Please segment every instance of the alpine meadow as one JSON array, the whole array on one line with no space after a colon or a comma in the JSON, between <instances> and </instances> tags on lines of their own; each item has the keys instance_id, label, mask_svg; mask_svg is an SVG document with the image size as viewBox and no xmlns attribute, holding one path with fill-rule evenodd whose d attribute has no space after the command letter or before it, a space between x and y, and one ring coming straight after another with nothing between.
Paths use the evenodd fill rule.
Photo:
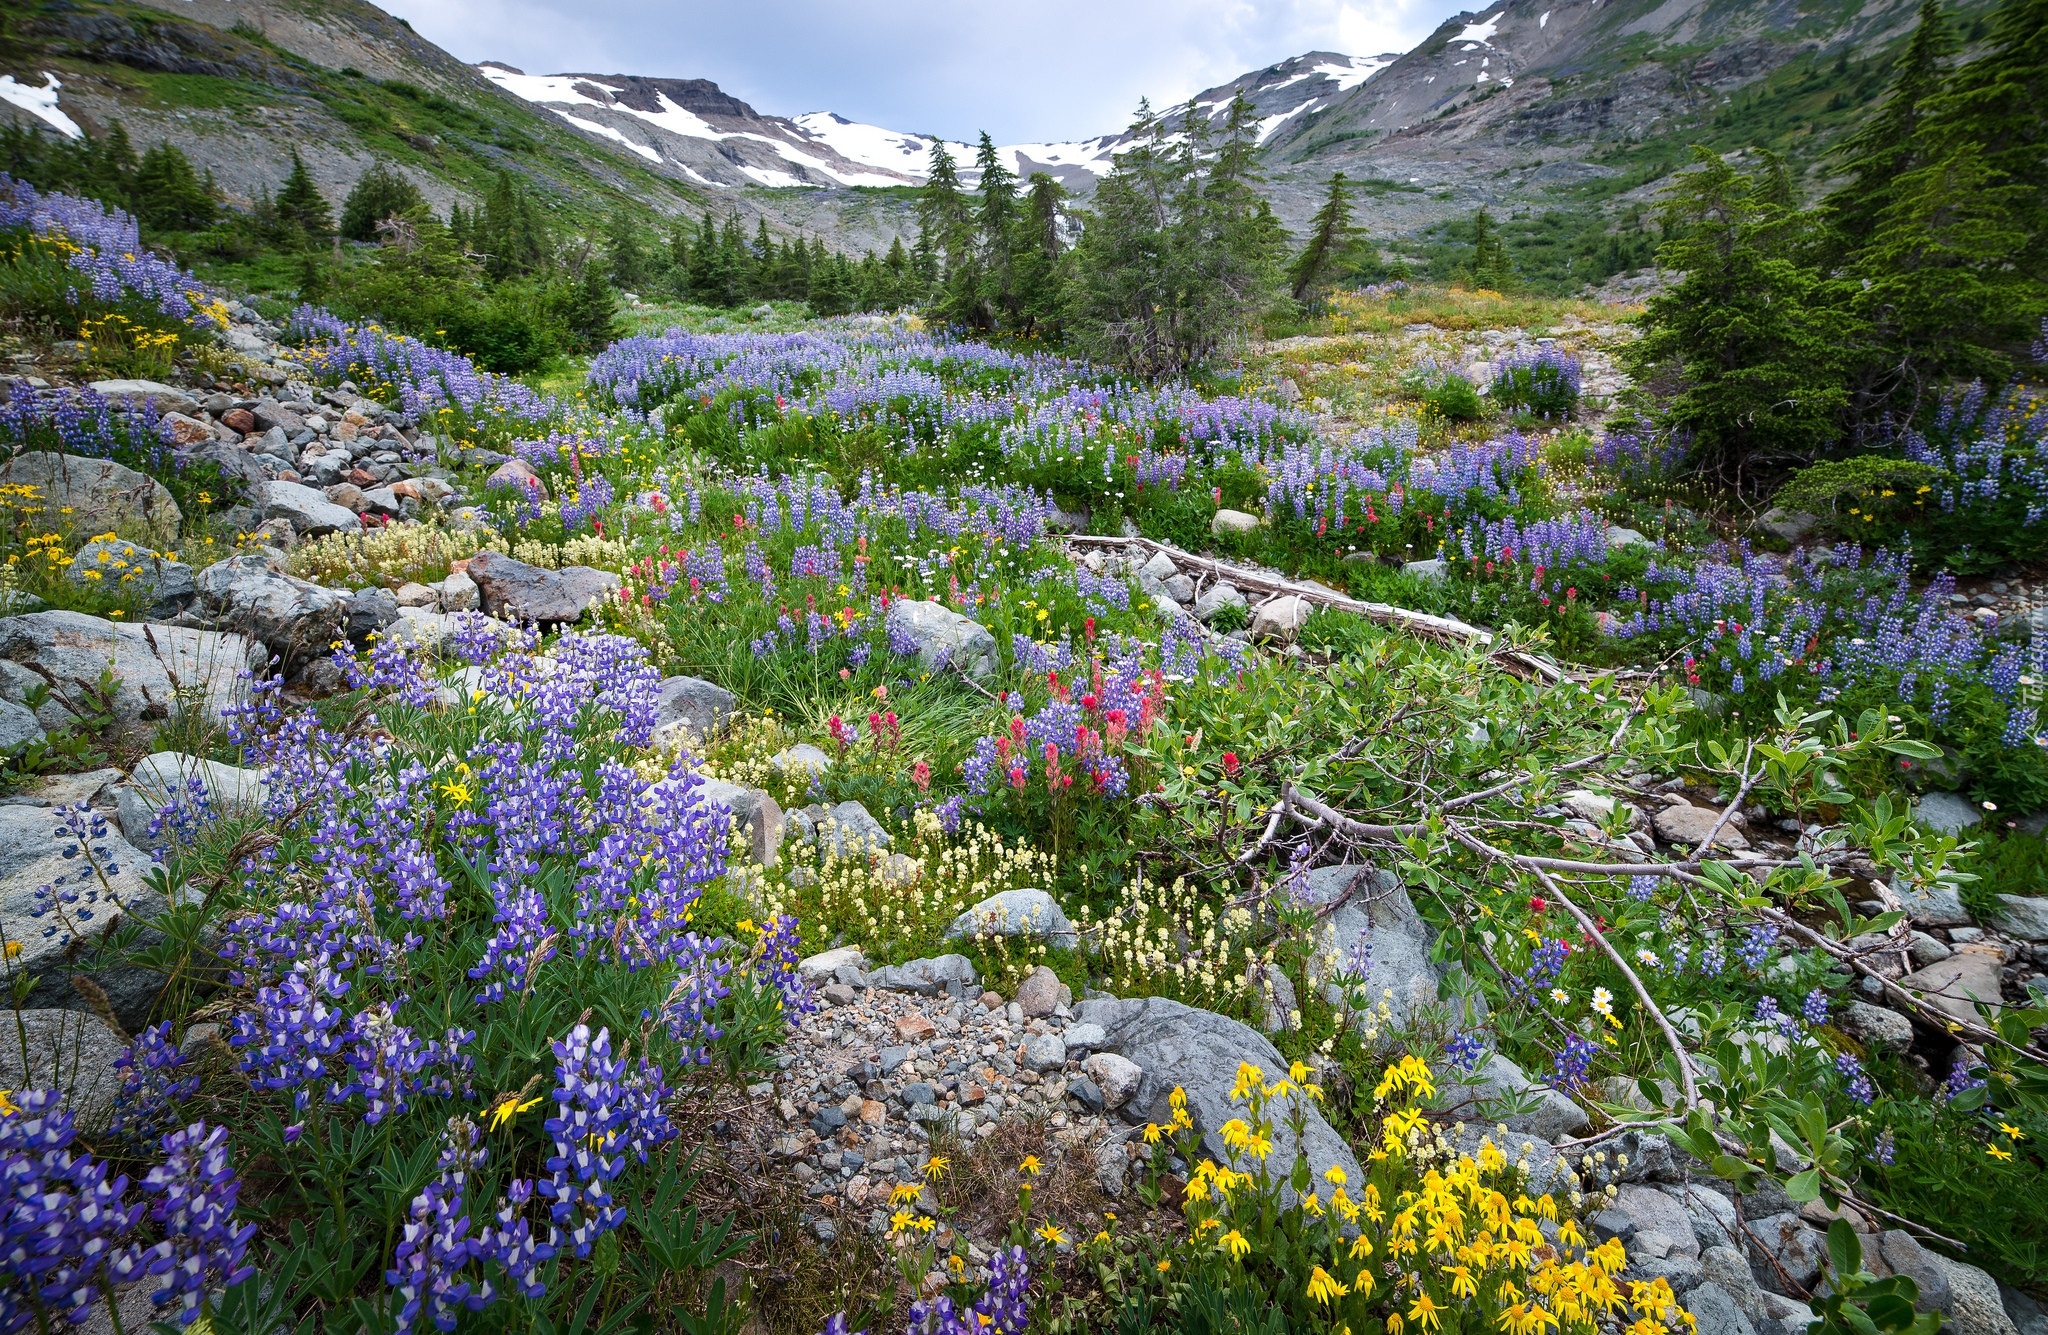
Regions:
<instances>
[{"instance_id":1,"label":"alpine meadow","mask_svg":"<svg viewBox=\"0 0 2048 1335\"><path fill-rule=\"evenodd\" d=\"M490 1335L2048 1335L2048 0L1495 0L1383 55L1311 49L1183 99L1140 99L1160 53L1296 40L1311 6L1190 7L1131 58L1128 123L1060 141L1096 64L1032 65L1061 14L969 7L884 63L831 51L839 108L935 105L948 133L756 107L849 18L903 22L873 4L733 26L738 7L466 6L399 0L460 55L364 0L13 0L0 33L0 1335ZM482 57L596 41L641 53L637 73L541 72ZM672 49L726 61L732 31L760 49L730 70L661 68ZM1039 143L999 137L1025 65ZM1109 43L1150 0L1070 40Z\"/></svg>"}]
</instances>

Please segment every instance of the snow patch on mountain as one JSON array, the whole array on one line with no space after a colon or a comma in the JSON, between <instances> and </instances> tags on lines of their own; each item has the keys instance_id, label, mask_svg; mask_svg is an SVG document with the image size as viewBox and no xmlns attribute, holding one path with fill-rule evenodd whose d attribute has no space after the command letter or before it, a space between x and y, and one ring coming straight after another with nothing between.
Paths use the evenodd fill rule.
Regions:
<instances>
[{"instance_id":1,"label":"snow patch on mountain","mask_svg":"<svg viewBox=\"0 0 2048 1335\"><path fill-rule=\"evenodd\" d=\"M44 71L45 85L40 88L19 83L10 75L0 75L0 99L40 119L71 139L83 139L83 129L58 106L58 94L62 84L52 72Z\"/></svg>"}]
</instances>

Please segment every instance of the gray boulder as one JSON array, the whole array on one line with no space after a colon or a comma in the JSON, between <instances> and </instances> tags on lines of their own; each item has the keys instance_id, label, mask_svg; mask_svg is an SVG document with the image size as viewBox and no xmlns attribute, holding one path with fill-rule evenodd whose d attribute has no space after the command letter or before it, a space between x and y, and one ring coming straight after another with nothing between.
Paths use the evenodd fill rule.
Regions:
<instances>
[{"instance_id":1,"label":"gray boulder","mask_svg":"<svg viewBox=\"0 0 2048 1335\"><path fill-rule=\"evenodd\" d=\"M1367 1011L1375 1015L1384 1001L1394 1025L1407 1024L1421 1007L1439 1000L1439 976L1428 956L1435 934L1423 920L1397 876L1390 871L1349 864L1309 869L1291 889L1295 900L1318 909L1342 901L1322 918L1310 967L1309 983L1320 987L1332 1005L1342 1008L1349 1004L1337 974L1355 975L1360 962L1367 965L1361 984Z\"/></svg>"},{"instance_id":2,"label":"gray boulder","mask_svg":"<svg viewBox=\"0 0 2048 1335\"><path fill-rule=\"evenodd\" d=\"M1559 1090L1530 1078L1514 1061L1497 1053L1470 1075L1444 1084L1439 1092L1441 1106L1459 1111L1460 1118L1477 1116L1506 1125L1510 1129L1552 1141L1581 1134L1591 1123L1586 1111ZM1510 1105L1522 1107L1517 1111L1506 1111Z\"/></svg>"},{"instance_id":3,"label":"gray boulder","mask_svg":"<svg viewBox=\"0 0 2048 1335\"><path fill-rule=\"evenodd\" d=\"M1694 1317L1696 1335L1757 1335L1756 1326L1730 1293L1717 1282L1709 1280L1698 1284L1686 1297L1686 1306Z\"/></svg>"},{"instance_id":4,"label":"gray boulder","mask_svg":"<svg viewBox=\"0 0 2048 1335\"><path fill-rule=\"evenodd\" d=\"M181 613L197 593L193 571L189 566L117 537L100 537L81 546L66 573L69 582L129 600L153 620L167 620Z\"/></svg>"},{"instance_id":5,"label":"gray boulder","mask_svg":"<svg viewBox=\"0 0 2048 1335\"><path fill-rule=\"evenodd\" d=\"M1518 1164L1527 1173L1528 1189L1531 1195L1551 1194L1561 1196L1579 1188L1579 1180L1561 1155L1547 1140L1511 1129L1503 1133L1494 1123L1462 1122L1457 1125L1450 1139L1460 1154L1478 1156L1483 1144L1490 1142L1502 1151L1511 1164Z\"/></svg>"},{"instance_id":6,"label":"gray boulder","mask_svg":"<svg viewBox=\"0 0 2048 1335\"><path fill-rule=\"evenodd\" d=\"M454 636L465 629L478 627L501 636L509 635L514 627L478 612L446 613L424 607L396 606L396 616L382 631L383 636L412 645L429 658L444 658L449 652Z\"/></svg>"},{"instance_id":7,"label":"gray boulder","mask_svg":"<svg viewBox=\"0 0 2048 1335\"><path fill-rule=\"evenodd\" d=\"M1815 531L1821 522L1816 516L1803 512L1793 511L1781 506L1773 506L1758 518L1758 527L1763 531L1787 543L1798 543Z\"/></svg>"},{"instance_id":8,"label":"gray boulder","mask_svg":"<svg viewBox=\"0 0 2048 1335\"><path fill-rule=\"evenodd\" d=\"M1958 893L1953 886L1941 885L1926 889L1916 888L1905 889L1901 894L1901 904L1913 924L1921 928L1966 926L1972 923L1971 916L1961 903Z\"/></svg>"},{"instance_id":9,"label":"gray boulder","mask_svg":"<svg viewBox=\"0 0 2048 1335\"><path fill-rule=\"evenodd\" d=\"M1261 522L1258 516L1232 509L1225 508L1218 510L1212 518L1211 529L1214 536L1249 533L1256 530Z\"/></svg>"},{"instance_id":10,"label":"gray boulder","mask_svg":"<svg viewBox=\"0 0 2048 1335\"><path fill-rule=\"evenodd\" d=\"M734 694L715 684L697 677L676 676L663 679L660 688L660 705L656 727L656 736L670 736L693 743L700 743L718 732L735 711L737 700Z\"/></svg>"},{"instance_id":11,"label":"gray boulder","mask_svg":"<svg viewBox=\"0 0 2048 1335\"><path fill-rule=\"evenodd\" d=\"M335 532L355 532L361 530L361 521L355 513L328 500L322 492L296 482L269 481L252 490L251 503L265 519L282 519L289 523L296 534L302 537L315 537Z\"/></svg>"},{"instance_id":12,"label":"gray boulder","mask_svg":"<svg viewBox=\"0 0 2048 1335\"><path fill-rule=\"evenodd\" d=\"M1448 578L1448 562L1441 558L1405 562L1401 572L1412 577L1438 582L1445 582Z\"/></svg>"},{"instance_id":13,"label":"gray boulder","mask_svg":"<svg viewBox=\"0 0 2048 1335\"><path fill-rule=\"evenodd\" d=\"M395 595L391 590L379 587L358 589L350 595L346 613L346 631L349 641L359 649L367 648L373 635L379 634L399 618L399 606Z\"/></svg>"},{"instance_id":14,"label":"gray boulder","mask_svg":"<svg viewBox=\"0 0 2048 1335\"><path fill-rule=\"evenodd\" d=\"M1292 644L1314 610L1314 605L1307 599L1294 594L1266 600L1254 611L1249 629L1251 639L1282 644Z\"/></svg>"},{"instance_id":15,"label":"gray boulder","mask_svg":"<svg viewBox=\"0 0 2048 1335\"><path fill-rule=\"evenodd\" d=\"M979 980L974 964L964 955L950 954L931 958L914 960L900 966L888 966L869 974L870 985L877 989L910 992L918 995L931 996L977 984Z\"/></svg>"},{"instance_id":16,"label":"gray boulder","mask_svg":"<svg viewBox=\"0 0 2048 1335\"><path fill-rule=\"evenodd\" d=\"M1946 1270L1938 1264L1935 1255L1924 1248L1913 1235L1903 1230L1889 1230L1877 1238L1862 1239L1865 1268L1880 1276L1903 1275L1913 1280L1918 1291L1915 1306L1921 1312L1953 1310L1954 1298Z\"/></svg>"},{"instance_id":17,"label":"gray boulder","mask_svg":"<svg viewBox=\"0 0 2048 1335\"><path fill-rule=\"evenodd\" d=\"M2035 943L2048 942L2048 898L1999 894L1999 908L1994 915L1994 921L2001 930L2016 938Z\"/></svg>"},{"instance_id":18,"label":"gray boulder","mask_svg":"<svg viewBox=\"0 0 2048 1335\"><path fill-rule=\"evenodd\" d=\"M1780 1277L1791 1285L1810 1290L1820 1274L1827 1257L1824 1235L1809 1224L1797 1212L1786 1212L1751 1221L1747 1225L1751 1248L1758 1260L1767 1287Z\"/></svg>"},{"instance_id":19,"label":"gray boulder","mask_svg":"<svg viewBox=\"0 0 2048 1335\"><path fill-rule=\"evenodd\" d=\"M83 1009L26 1009L8 1017L6 1041L0 1043L0 1089L49 1088L61 1091L80 1128L90 1133L102 1130L110 1121L123 1079L113 1063L126 1052L128 1045L99 1018Z\"/></svg>"},{"instance_id":20,"label":"gray boulder","mask_svg":"<svg viewBox=\"0 0 2048 1335\"><path fill-rule=\"evenodd\" d=\"M1757 1282L1743 1253L1724 1241L1721 1245L1705 1248L1700 1255L1702 1286L1711 1285L1718 1286L1750 1322L1761 1327L1772 1320L1767 1295Z\"/></svg>"},{"instance_id":21,"label":"gray boulder","mask_svg":"<svg viewBox=\"0 0 2048 1335\"><path fill-rule=\"evenodd\" d=\"M254 496L267 479L267 473L255 454L242 445L224 442L216 439L203 442L178 453L186 469L196 465L210 465L217 469L226 483L240 487L242 495Z\"/></svg>"},{"instance_id":22,"label":"gray boulder","mask_svg":"<svg viewBox=\"0 0 2048 1335\"><path fill-rule=\"evenodd\" d=\"M259 644L243 635L156 624L124 624L69 611L50 611L0 619L0 696L21 703L33 687L48 687L48 698L35 714L46 729L57 729L98 708L97 694L102 673L111 669L117 685L105 703L114 717L115 730L127 737L147 730L187 708L197 708L218 719L221 710L245 697L240 674L260 668L267 656Z\"/></svg>"},{"instance_id":23,"label":"gray boulder","mask_svg":"<svg viewBox=\"0 0 2048 1335\"><path fill-rule=\"evenodd\" d=\"M1114 1052L1095 1052L1083 1061L1082 1067L1099 1089L1106 1109L1112 1112L1122 1108L1140 1088L1144 1072L1135 1062Z\"/></svg>"},{"instance_id":24,"label":"gray boulder","mask_svg":"<svg viewBox=\"0 0 2048 1335\"><path fill-rule=\"evenodd\" d=\"M900 635L915 645L916 658L927 671L936 672L947 667L957 668L976 680L990 675L996 667L996 640L988 630L970 618L932 601L900 600L891 605L888 616L892 635Z\"/></svg>"},{"instance_id":25,"label":"gray boulder","mask_svg":"<svg viewBox=\"0 0 2048 1335\"><path fill-rule=\"evenodd\" d=\"M100 938L120 919L133 918L146 922L165 910L167 902L142 880L150 859L132 846L97 812L68 816L50 808L0 807L0 939L20 942L23 950L10 967L35 979L23 1005L33 1008L85 1009L88 1005L69 980L74 973L88 977L106 991L117 1019L132 1031L145 1023L165 980L158 973L128 965L101 967L93 956ZM75 838L67 822L83 820L86 838Z\"/></svg>"},{"instance_id":26,"label":"gray boulder","mask_svg":"<svg viewBox=\"0 0 2048 1335\"><path fill-rule=\"evenodd\" d=\"M703 800L715 803L729 811L735 824L747 830L751 858L764 867L774 867L783 835L784 815L778 803L763 790L712 778L700 778L699 797Z\"/></svg>"},{"instance_id":27,"label":"gray boulder","mask_svg":"<svg viewBox=\"0 0 2048 1335\"><path fill-rule=\"evenodd\" d=\"M1193 610L1196 617L1206 623L1212 620L1219 614L1230 608L1247 609L1248 603L1242 592L1230 583L1218 583L1204 590L1195 601Z\"/></svg>"},{"instance_id":28,"label":"gray boulder","mask_svg":"<svg viewBox=\"0 0 2048 1335\"><path fill-rule=\"evenodd\" d=\"M1609 528L1606 533L1606 544L1611 551L1632 546L1649 546L1654 545L1644 534L1632 528L1617 525Z\"/></svg>"},{"instance_id":29,"label":"gray boulder","mask_svg":"<svg viewBox=\"0 0 2048 1335\"><path fill-rule=\"evenodd\" d=\"M191 781L200 783L216 816L245 815L261 810L267 797L267 783L261 771L241 768L171 751L151 754L137 762L126 783L114 788L121 829L128 841L140 849L153 849L163 840L149 836L150 821L161 808L174 801L189 802Z\"/></svg>"},{"instance_id":30,"label":"gray boulder","mask_svg":"<svg viewBox=\"0 0 2048 1335\"><path fill-rule=\"evenodd\" d=\"M597 601L619 586L618 574L575 565L556 570L533 566L503 554L486 550L471 557L466 573L478 585L484 610L493 616L516 623L557 625L575 622Z\"/></svg>"},{"instance_id":31,"label":"gray boulder","mask_svg":"<svg viewBox=\"0 0 2048 1335\"><path fill-rule=\"evenodd\" d=\"M1864 1002L1851 1000L1845 1007L1838 1021L1839 1027L1846 1033L1873 1050L1903 1052L1912 1045L1914 1031L1910 1020L1896 1011Z\"/></svg>"},{"instance_id":32,"label":"gray boulder","mask_svg":"<svg viewBox=\"0 0 2048 1335\"><path fill-rule=\"evenodd\" d=\"M200 406L192 397L183 391L159 382L143 379L107 379L93 382L87 387L115 405L139 410L153 401L159 414L196 412Z\"/></svg>"},{"instance_id":33,"label":"gray boulder","mask_svg":"<svg viewBox=\"0 0 2048 1335\"><path fill-rule=\"evenodd\" d=\"M1014 938L1044 939L1056 948L1073 949L1079 940L1071 922L1051 895L1042 889L1024 888L1004 892L981 901L959 915L947 929L945 940L961 940L982 934Z\"/></svg>"},{"instance_id":34,"label":"gray boulder","mask_svg":"<svg viewBox=\"0 0 2048 1335\"><path fill-rule=\"evenodd\" d=\"M812 777L820 776L832 767L832 758L819 748L807 743L800 743L771 756L768 763L783 774L792 775L794 771L801 771Z\"/></svg>"},{"instance_id":35,"label":"gray boulder","mask_svg":"<svg viewBox=\"0 0 2048 1335\"><path fill-rule=\"evenodd\" d=\"M1635 1240L1629 1251L1646 1251L1658 1256L1679 1256L1698 1260L1701 1250L1690 1215L1682 1201L1652 1186L1630 1183L1618 1187L1615 1205L1629 1216L1635 1231Z\"/></svg>"},{"instance_id":36,"label":"gray boulder","mask_svg":"<svg viewBox=\"0 0 2048 1335\"><path fill-rule=\"evenodd\" d=\"M1028 1036L1024 1042L1021 1063L1027 1069L1042 1073L1057 1070L1064 1067L1067 1057L1064 1041L1059 1034L1049 1032Z\"/></svg>"},{"instance_id":37,"label":"gray boulder","mask_svg":"<svg viewBox=\"0 0 2048 1335\"><path fill-rule=\"evenodd\" d=\"M15 456L0 467L0 482L36 486L47 524L89 536L110 530L165 543L177 535L183 517L171 493L153 478L113 461L37 450Z\"/></svg>"},{"instance_id":38,"label":"gray boulder","mask_svg":"<svg viewBox=\"0 0 2048 1335\"><path fill-rule=\"evenodd\" d=\"M2018 1335L2018 1328L2004 1308L1997 1282L1981 1268L1931 1252L1924 1253L1944 1275L1952 1294L1952 1303L1947 1311L1956 1335Z\"/></svg>"},{"instance_id":39,"label":"gray boulder","mask_svg":"<svg viewBox=\"0 0 2048 1335\"><path fill-rule=\"evenodd\" d=\"M11 755L32 743L46 740L47 734L38 717L24 705L11 700L0 700L0 755Z\"/></svg>"},{"instance_id":40,"label":"gray boulder","mask_svg":"<svg viewBox=\"0 0 2048 1335\"><path fill-rule=\"evenodd\" d=\"M1142 1070L1146 1078L1123 1110L1126 1121L1169 1122L1171 1115L1169 1095L1176 1086L1184 1091L1189 1114L1202 1138L1204 1151L1220 1165L1234 1162L1223 1144L1218 1129L1245 1110L1230 1100L1241 1062L1257 1066L1270 1081L1286 1072L1288 1064L1266 1038L1236 1020L1160 997L1141 999L1096 999L1082 1002L1075 1013L1079 1022L1100 1024L1107 1035L1101 1050L1127 1058ZM1319 1182L1327 1169L1339 1166L1353 1184L1364 1180L1349 1146L1327 1122L1314 1102L1297 1093L1269 1105L1275 1145L1267 1162L1278 1177L1290 1172L1298 1150L1307 1155L1312 1178ZM1288 1125L1288 1104L1299 1100L1304 1120L1304 1134L1299 1145Z\"/></svg>"},{"instance_id":41,"label":"gray boulder","mask_svg":"<svg viewBox=\"0 0 2048 1335\"><path fill-rule=\"evenodd\" d=\"M313 659L331 654L337 642L345 641L352 595L283 573L270 557L252 554L228 558L199 572L197 582L201 614L218 626L250 636L266 646L289 674Z\"/></svg>"},{"instance_id":42,"label":"gray boulder","mask_svg":"<svg viewBox=\"0 0 2048 1335\"><path fill-rule=\"evenodd\" d=\"M1922 999L1957 1018L1974 1022L1978 1019L1976 1003L1981 1001L1996 1008L2002 1004L2002 955L1996 946L1986 943L1960 945L1945 959L1909 974L1899 980L1899 986L1920 995Z\"/></svg>"},{"instance_id":43,"label":"gray boulder","mask_svg":"<svg viewBox=\"0 0 2048 1335\"><path fill-rule=\"evenodd\" d=\"M887 849L893 844L891 835L859 802L845 801L831 807L815 804L788 812L788 818L793 835L806 843L815 843L829 850L835 858L857 857Z\"/></svg>"},{"instance_id":44,"label":"gray boulder","mask_svg":"<svg viewBox=\"0 0 2048 1335\"><path fill-rule=\"evenodd\" d=\"M1923 794L1915 805L1915 817L1920 823L1940 834L1959 834L1982 823L1982 811L1975 805L1955 793L1936 791Z\"/></svg>"}]
</instances>

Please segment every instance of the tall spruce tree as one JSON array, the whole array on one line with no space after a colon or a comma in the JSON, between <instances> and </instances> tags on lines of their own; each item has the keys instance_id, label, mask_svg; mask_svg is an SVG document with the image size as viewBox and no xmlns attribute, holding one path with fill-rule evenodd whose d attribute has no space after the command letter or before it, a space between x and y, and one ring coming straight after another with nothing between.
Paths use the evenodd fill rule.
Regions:
<instances>
[{"instance_id":1,"label":"tall spruce tree","mask_svg":"<svg viewBox=\"0 0 2048 1335\"><path fill-rule=\"evenodd\" d=\"M963 306L978 297L975 238L971 210L959 179L957 164L943 140L933 140L926 184L920 190L918 205L920 267L931 287L935 316L947 322L963 318Z\"/></svg>"},{"instance_id":2,"label":"tall spruce tree","mask_svg":"<svg viewBox=\"0 0 2048 1335\"><path fill-rule=\"evenodd\" d=\"M336 232L329 203L315 183L297 151L291 151L292 169L273 203L281 225L294 229L309 243L323 243Z\"/></svg>"},{"instance_id":3,"label":"tall spruce tree","mask_svg":"<svg viewBox=\"0 0 2048 1335\"><path fill-rule=\"evenodd\" d=\"M1034 171L1018 222L1012 250L1016 299L1014 327L1023 333L1058 330L1068 269L1062 233L1067 192L1053 176Z\"/></svg>"},{"instance_id":4,"label":"tall spruce tree","mask_svg":"<svg viewBox=\"0 0 2048 1335\"><path fill-rule=\"evenodd\" d=\"M1512 263L1506 246L1489 212L1483 208L1475 214L1473 251L1467 274L1475 287L1497 291L1505 290L1512 282Z\"/></svg>"},{"instance_id":5,"label":"tall spruce tree","mask_svg":"<svg viewBox=\"0 0 2048 1335\"><path fill-rule=\"evenodd\" d=\"M378 240L377 225L389 218L418 218L426 212L426 202L415 183L378 160L361 176L344 202L339 228L343 238L364 242Z\"/></svg>"},{"instance_id":6,"label":"tall spruce tree","mask_svg":"<svg viewBox=\"0 0 2048 1335\"><path fill-rule=\"evenodd\" d=\"M541 208L526 188L511 172L501 170L472 223L473 243L487 273L494 280L537 274L554 262L555 243Z\"/></svg>"},{"instance_id":7,"label":"tall spruce tree","mask_svg":"<svg viewBox=\"0 0 2048 1335\"><path fill-rule=\"evenodd\" d=\"M1853 282L1825 276L1799 259L1811 220L1784 202L1787 185L1782 163L1767 159L1762 169L1745 174L1703 146L1666 196L1663 223L1668 239L1658 250L1659 265L1686 275L1677 285L1651 299L1642 318L1643 334L1623 355L1638 382L1673 374L1681 387L1667 407L1668 420L1691 442L1694 462L1739 487L1753 484L1788 466L1812 459L1835 441L1848 397L1844 382L1863 333L1847 299Z\"/></svg>"},{"instance_id":8,"label":"tall spruce tree","mask_svg":"<svg viewBox=\"0 0 2048 1335\"><path fill-rule=\"evenodd\" d=\"M134 177L133 198L135 213L144 226L157 230L182 231L209 227L218 215L219 205L210 180L202 181L181 149L165 141L144 152Z\"/></svg>"},{"instance_id":9,"label":"tall spruce tree","mask_svg":"<svg viewBox=\"0 0 2048 1335\"><path fill-rule=\"evenodd\" d=\"M1324 203L1311 222L1309 239L1290 270L1289 279L1294 300L1305 306L1311 295L1329 279L1339 257L1355 235L1351 202L1344 173L1339 170L1331 178Z\"/></svg>"},{"instance_id":10,"label":"tall spruce tree","mask_svg":"<svg viewBox=\"0 0 2048 1335\"><path fill-rule=\"evenodd\" d=\"M1925 104L1942 86L1945 64L1956 47L1940 0L1922 0L1917 27L1897 62L1893 82L1884 102L1860 130L1843 140L1837 152L1844 181L1821 205L1825 227L1821 241L1829 257L1837 262L1866 244L1876 225L1874 205L1887 195L1897 177L1918 165L1927 145L1919 133Z\"/></svg>"},{"instance_id":11,"label":"tall spruce tree","mask_svg":"<svg viewBox=\"0 0 2048 1335\"><path fill-rule=\"evenodd\" d=\"M1015 327L1018 305L1013 259L1014 230L1019 211L1017 178L1003 163L988 132L980 133L977 155L980 198L977 220L979 247L979 292L971 322L979 327Z\"/></svg>"}]
</instances>

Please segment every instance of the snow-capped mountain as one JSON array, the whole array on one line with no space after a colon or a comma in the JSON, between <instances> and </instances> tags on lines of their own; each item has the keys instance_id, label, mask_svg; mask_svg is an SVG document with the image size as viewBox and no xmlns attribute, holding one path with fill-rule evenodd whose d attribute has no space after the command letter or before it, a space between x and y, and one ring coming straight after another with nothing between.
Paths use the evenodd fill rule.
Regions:
<instances>
[{"instance_id":1,"label":"snow-capped mountain","mask_svg":"<svg viewBox=\"0 0 2048 1335\"><path fill-rule=\"evenodd\" d=\"M553 114L581 131L633 152L661 171L701 185L795 187L915 185L924 181L935 137L862 123L823 110L787 118L761 113L708 80L581 74L530 75L499 62L484 62L478 72L506 91ZM1219 126L1236 94L1242 93L1253 107L1262 144L1293 123L1335 103L1395 60L1395 56L1356 57L1321 51L1298 56L1199 94L1193 104ZM1131 140L1127 131L1076 142L1007 144L998 150L1006 166L1022 179L1044 171L1075 192L1086 193ZM977 182L974 145L947 140L967 184Z\"/></svg>"}]
</instances>

